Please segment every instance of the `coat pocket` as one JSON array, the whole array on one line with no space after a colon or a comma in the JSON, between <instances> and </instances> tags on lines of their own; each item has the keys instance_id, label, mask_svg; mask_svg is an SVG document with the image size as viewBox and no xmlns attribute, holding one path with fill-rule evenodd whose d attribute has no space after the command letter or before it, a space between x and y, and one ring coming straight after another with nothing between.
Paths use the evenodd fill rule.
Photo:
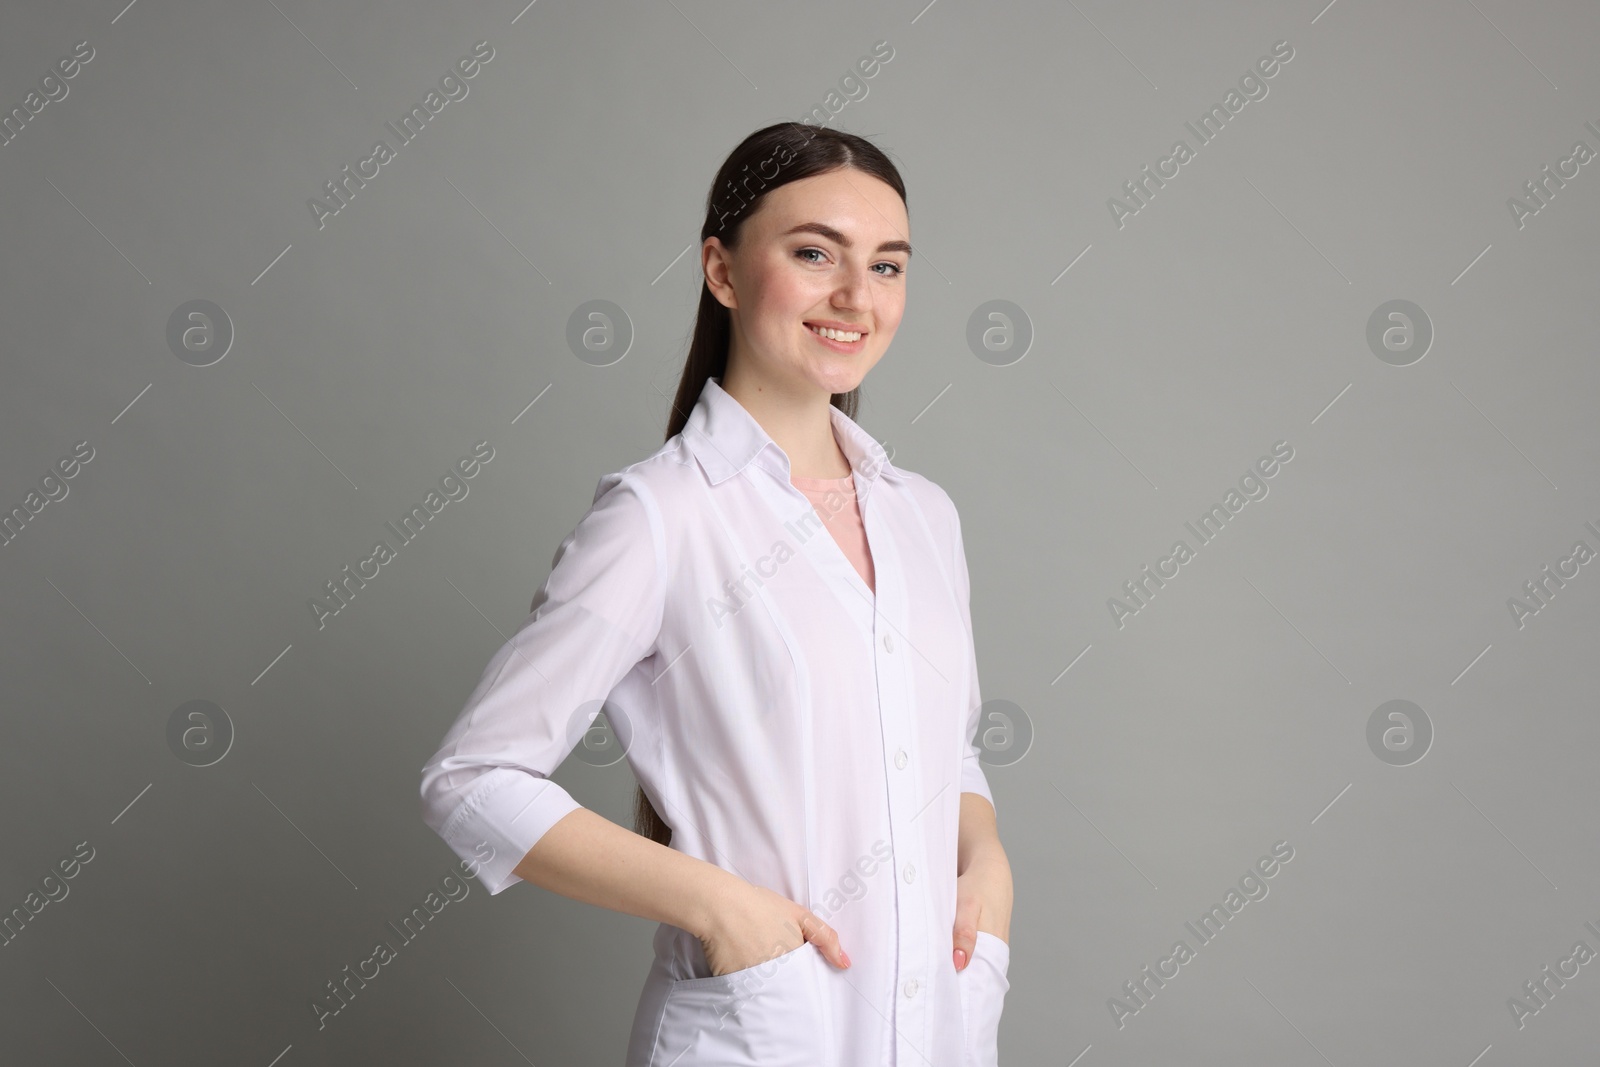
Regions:
<instances>
[{"instance_id":1,"label":"coat pocket","mask_svg":"<svg viewBox=\"0 0 1600 1067\"><path fill-rule=\"evenodd\" d=\"M824 960L815 946L808 942L765 963L723 975L674 981L668 990L650 1062L651 1067L812 1067L823 1062L823 1015L820 984L815 968Z\"/></svg>"},{"instance_id":2,"label":"coat pocket","mask_svg":"<svg viewBox=\"0 0 1600 1067\"><path fill-rule=\"evenodd\" d=\"M963 1067L998 1067L997 1037L1004 997L1009 988L1008 973L1010 946L995 934L979 930L969 965L957 974L964 1031Z\"/></svg>"}]
</instances>

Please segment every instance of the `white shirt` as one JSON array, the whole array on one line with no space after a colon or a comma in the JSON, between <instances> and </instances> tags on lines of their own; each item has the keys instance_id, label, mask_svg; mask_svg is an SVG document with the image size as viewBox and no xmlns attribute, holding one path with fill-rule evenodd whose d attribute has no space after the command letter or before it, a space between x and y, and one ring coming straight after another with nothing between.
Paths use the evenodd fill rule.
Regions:
<instances>
[{"instance_id":1,"label":"white shirt","mask_svg":"<svg viewBox=\"0 0 1600 1067\"><path fill-rule=\"evenodd\" d=\"M983 931L968 969L957 973L952 958L960 793L973 792L994 803L973 743L981 701L969 609L969 581L957 509L939 485L894 465L865 429L831 406L834 435L851 466L875 570L876 593L863 582L791 476L788 456L716 378L708 380L683 430L648 457L600 479L591 509L561 544L526 621L494 657L421 777L422 816L462 859L480 864L479 880L494 895L520 880L510 871L553 824L580 805L550 778L604 706L636 778L673 832L671 846L805 905L836 929L853 966L838 970L810 943L758 967L712 977L698 937L661 923L627 1055L629 1067L698 1067L709 1064L958 1067L992 1063L1009 959L1007 943Z\"/></svg>"}]
</instances>

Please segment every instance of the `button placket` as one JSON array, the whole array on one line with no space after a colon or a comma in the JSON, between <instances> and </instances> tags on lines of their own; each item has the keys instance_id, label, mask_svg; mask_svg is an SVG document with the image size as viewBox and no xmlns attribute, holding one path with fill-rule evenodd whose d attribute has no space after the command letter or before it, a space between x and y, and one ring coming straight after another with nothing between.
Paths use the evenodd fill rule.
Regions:
<instances>
[{"instance_id":1,"label":"button placket","mask_svg":"<svg viewBox=\"0 0 1600 1067\"><path fill-rule=\"evenodd\" d=\"M923 823L916 820L929 803L928 791L910 757L917 750L917 720L914 714L911 663L915 650L899 641L907 631L905 577L899 566L894 534L886 526L881 506L863 506L863 518L878 565L876 599L872 606L871 637L875 639L876 686L891 839L890 870L903 872L907 865L927 866ZM932 980L930 953L938 932L932 929L935 906L923 886L912 886L903 876L889 879L895 900L895 979L899 993L884 1008L892 1037L893 1061L905 1067L926 1064L932 1055L933 1007L928 997L915 994Z\"/></svg>"},{"instance_id":2,"label":"button placket","mask_svg":"<svg viewBox=\"0 0 1600 1067\"><path fill-rule=\"evenodd\" d=\"M927 799L918 797L918 775L890 774L888 781L894 859L903 874L894 882L898 917L897 971L903 992L891 1014L896 1035L897 1063L916 1063L926 1060L931 1023L926 999L916 996L927 976L927 957L931 936L927 901L912 888L917 864L923 861L923 846L917 825L912 821ZM910 763L908 748L914 740L914 722L909 710L909 681L905 659L895 653L897 646L888 619L876 612L878 627L882 629L878 667L879 708L884 730L886 752L892 747L894 769L904 771Z\"/></svg>"}]
</instances>

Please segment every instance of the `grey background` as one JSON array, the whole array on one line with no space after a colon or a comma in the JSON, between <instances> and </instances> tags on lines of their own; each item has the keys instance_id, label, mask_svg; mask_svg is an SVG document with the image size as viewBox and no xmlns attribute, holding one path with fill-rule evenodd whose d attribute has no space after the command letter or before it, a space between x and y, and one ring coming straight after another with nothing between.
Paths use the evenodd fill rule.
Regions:
<instances>
[{"instance_id":1,"label":"grey background","mask_svg":"<svg viewBox=\"0 0 1600 1067\"><path fill-rule=\"evenodd\" d=\"M0 155L5 387L0 402L0 506L10 510L82 439L96 455L0 553L4 694L0 906L9 912L82 840L96 855L0 955L0 1060L44 1064L620 1063L653 925L520 885L493 900L477 883L320 1032L308 1004L455 864L417 813L418 772L587 506L597 479L659 446L701 280L693 245L714 167L748 131L806 114L879 39L895 56L831 123L876 139L904 170L917 252L900 336L866 382L861 420L907 466L944 485L963 513L984 697L1022 707L1036 736L1023 760L988 769L1017 886L1002 1056L1007 1064L1571 1064L1600 1047L1600 962L1591 963L1520 1029L1506 1003L1600 924L1595 695L1600 566L1590 564L1520 629L1506 602L1600 523L1594 346L1598 175L1592 162L1519 229L1506 202L1600 124L1600 10L1582 2L1078 3L583 4L33 3L8 7L0 40L0 108L10 111L80 39L96 56ZM307 601L485 438L497 457L321 631ZM470 86L320 231L306 205L482 39L496 51ZM1106 604L1281 439L1295 455L1227 528L1119 630ZM1253 101L1121 229L1106 205L1282 39L1295 53ZM1108 1005L1279 840L1295 858L1120 1029ZM596 368L567 348L567 316L595 298L624 307L635 334L625 359ZM192 367L166 345L173 310L201 298L223 307L237 335L219 363ZM1025 359L994 367L967 348L967 317L992 298L1023 308L1035 336ZM195 768L168 747L168 718L191 699L220 704L237 733L221 761ZM1416 302L1435 330L1425 358L1397 368L1367 347L1368 316L1394 298ZM1367 745L1368 717L1393 698L1422 707L1435 733L1425 759L1392 767ZM632 777L570 758L557 777L583 804L626 823Z\"/></svg>"}]
</instances>

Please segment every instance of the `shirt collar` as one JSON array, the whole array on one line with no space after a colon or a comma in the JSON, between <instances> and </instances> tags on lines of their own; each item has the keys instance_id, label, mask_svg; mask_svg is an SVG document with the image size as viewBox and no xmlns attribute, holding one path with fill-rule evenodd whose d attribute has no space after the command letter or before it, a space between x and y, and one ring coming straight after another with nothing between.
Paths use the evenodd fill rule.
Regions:
<instances>
[{"instance_id":1,"label":"shirt collar","mask_svg":"<svg viewBox=\"0 0 1600 1067\"><path fill-rule=\"evenodd\" d=\"M741 403L721 387L719 377L713 375L707 379L682 434L713 485L741 473L753 464L790 483L790 459ZM886 450L864 429L836 406L828 405L835 437L854 472L857 498L862 501L879 476L892 483L903 480L902 473L890 463Z\"/></svg>"}]
</instances>

